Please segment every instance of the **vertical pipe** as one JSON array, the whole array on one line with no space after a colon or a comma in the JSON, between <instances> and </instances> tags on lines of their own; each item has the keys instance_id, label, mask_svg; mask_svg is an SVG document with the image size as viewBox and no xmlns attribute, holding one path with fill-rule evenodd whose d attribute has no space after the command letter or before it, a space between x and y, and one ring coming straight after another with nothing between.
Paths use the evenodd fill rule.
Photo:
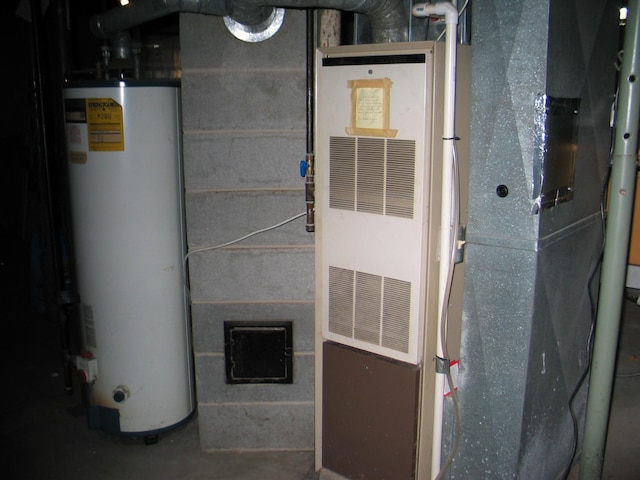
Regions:
<instances>
[{"instance_id":1,"label":"vertical pipe","mask_svg":"<svg viewBox=\"0 0 640 480\"><path fill-rule=\"evenodd\" d=\"M445 50L445 61L443 139L442 192L441 219L439 295L438 301L439 309L438 326L439 336L443 338L442 329L446 328L444 322L448 299L446 295L447 285L450 280L450 261L452 244L456 239L452 238L452 233L455 226L451 224L452 210L453 154L455 131L455 100L456 78L457 48L457 31L458 15L457 8L450 4L451 8L447 8L445 15L446 27ZM437 375L436 402L437 410L434 414L434 442L432 460L432 478L442 478L441 464L442 448L442 424L445 375ZM437 342L437 354L448 363L450 361L443 342Z\"/></svg>"},{"instance_id":2,"label":"vertical pipe","mask_svg":"<svg viewBox=\"0 0 640 480\"><path fill-rule=\"evenodd\" d=\"M452 233L456 226L451 224L453 204L452 197L453 175L453 143L455 139L455 100L456 82L458 10L452 2L441 2L433 4L415 4L412 9L413 16L444 16L446 24L443 132L442 171L441 225L440 236L440 256L438 310L439 314L438 323L439 337L443 338L442 329L446 328L444 322L448 300L446 296L447 286L450 280L451 256L452 244L456 239L452 238ZM439 374L436 378L434 397L434 415L431 472L433 478L441 478L444 473L441 469L442 443L442 427L443 405L445 375ZM449 362L444 342L438 342L436 351L438 356Z\"/></svg>"},{"instance_id":3,"label":"vertical pipe","mask_svg":"<svg viewBox=\"0 0 640 480\"><path fill-rule=\"evenodd\" d=\"M36 117L38 132L37 148L39 152L38 160L41 164L42 179L41 185L45 206L44 215L49 245L53 278L53 286L57 302L55 313L58 318L60 329L60 338L63 361L64 389L67 394L73 394L73 369L67 360L70 354L71 334L68 315L65 310L71 301L65 285L64 261L62 257L60 241L59 218L55 213L54 200L58 200L54 195L54 176L56 184L59 179L54 164L57 158L50 151L56 137L55 128L49 129L48 113L45 104L45 75L43 71L44 62L42 33L45 29L42 16L40 0L30 0L32 39L32 68ZM56 21L60 20L59 16L64 14L65 10L56 8ZM65 52L60 52L60 62L66 62ZM51 8L60 7L57 1ZM63 49L63 45L59 43L58 48ZM58 98L59 104L61 109L61 98Z\"/></svg>"},{"instance_id":4,"label":"vertical pipe","mask_svg":"<svg viewBox=\"0 0 640 480\"><path fill-rule=\"evenodd\" d=\"M61 349L64 362L63 367L65 390L68 394L73 394L73 377L76 371L75 367L71 362L74 339L76 335L75 308L77 301L77 295L75 291L75 283L74 262L71 243L71 231L68 195L69 187L65 167L58 173L59 191L56 204L59 218L57 237L59 244L61 269L59 282L58 303L60 310ZM61 87L70 68L70 9L69 0L55 0L50 3L50 11L55 12L56 42L54 48L59 55L52 72L53 81L50 89L54 102L53 110L55 129L53 135L55 139L54 152L58 168L65 165L66 157L66 130L64 120L64 101Z\"/></svg>"},{"instance_id":5,"label":"vertical pipe","mask_svg":"<svg viewBox=\"0 0 640 480\"><path fill-rule=\"evenodd\" d=\"M315 18L313 9L307 9L306 12L306 152L308 154L314 151L314 92L315 70Z\"/></svg>"},{"instance_id":6,"label":"vertical pipe","mask_svg":"<svg viewBox=\"0 0 640 480\"><path fill-rule=\"evenodd\" d=\"M315 62L315 17L313 9L306 9L306 77L307 101L306 112L307 116L306 125L306 156L305 189L306 217L306 232L315 232L315 219L314 215L315 205L315 184L314 175L315 171L314 138L314 100Z\"/></svg>"},{"instance_id":7,"label":"vertical pipe","mask_svg":"<svg viewBox=\"0 0 640 480\"><path fill-rule=\"evenodd\" d=\"M601 479L616 357L625 280L636 178L638 135L638 119L640 103L640 93L638 77L638 56L640 13L639 0L630 0L624 42L624 52L619 84L619 94L610 190L610 199L601 278L600 297L597 315L591 375L586 414L585 431L581 455L580 480Z\"/></svg>"},{"instance_id":8,"label":"vertical pipe","mask_svg":"<svg viewBox=\"0 0 640 480\"><path fill-rule=\"evenodd\" d=\"M42 47L41 32L42 28L41 5L40 0L30 0L31 18L31 33L32 47L31 65L33 88L33 96L35 115L36 136L35 148L38 153L36 161L40 162L38 169L39 175L42 175L40 188L42 189L43 199L45 208L43 214L52 254L51 259L55 277L54 283L57 282L59 270L58 258L55 253L56 240L53 227L53 213L52 202L50 161L48 153L48 136L44 100L44 82L42 68Z\"/></svg>"}]
</instances>

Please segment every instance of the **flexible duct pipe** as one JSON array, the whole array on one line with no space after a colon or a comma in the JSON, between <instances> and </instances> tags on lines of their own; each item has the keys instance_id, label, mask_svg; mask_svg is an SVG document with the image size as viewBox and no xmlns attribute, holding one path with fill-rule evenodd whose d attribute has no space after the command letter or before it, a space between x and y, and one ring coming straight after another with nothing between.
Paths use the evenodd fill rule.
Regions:
<instances>
[{"instance_id":1,"label":"flexible duct pipe","mask_svg":"<svg viewBox=\"0 0 640 480\"><path fill-rule=\"evenodd\" d=\"M177 12L196 13L229 17L257 33L267 30L276 19L274 12L276 7L287 8L324 8L351 11L367 15L371 21L374 43L382 43L407 41L407 18L402 0L135 0L125 7L119 7L95 16L91 20L90 26L94 35L101 38L108 38L119 32L158 18Z\"/></svg>"},{"instance_id":2,"label":"flexible duct pipe","mask_svg":"<svg viewBox=\"0 0 640 480\"><path fill-rule=\"evenodd\" d=\"M129 3L124 7L115 8L91 18L90 23L90 28L93 34L100 38L109 38L122 31L128 30L141 24L179 12L196 13L221 16L228 15L224 0L138 0Z\"/></svg>"},{"instance_id":3,"label":"flexible duct pipe","mask_svg":"<svg viewBox=\"0 0 640 480\"><path fill-rule=\"evenodd\" d=\"M610 185L610 194L601 278L601 284L586 414L585 431L581 455L580 480L597 480L601 479L609 415L626 273L636 178L640 97L640 60L638 48L640 43L640 1L630 0L624 42L624 51L619 83L619 94L614 149Z\"/></svg>"},{"instance_id":4,"label":"flexible duct pipe","mask_svg":"<svg viewBox=\"0 0 640 480\"><path fill-rule=\"evenodd\" d=\"M455 216L453 197L453 163L455 132L455 98L456 82L458 10L451 2L441 2L433 4L415 4L412 9L412 14L419 17L436 16L444 16L446 25L445 58L443 137L441 218L439 287L438 310L441 314L438 319L438 330L442 339L446 336L445 327L446 311L448 302L447 287L452 280L453 256L451 252L457 239L452 237L458 226L451 221ZM442 422L445 375L437 375L436 379L432 455L432 478L441 478L441 467ZM448 363L450 361L446 352L445 341L437 343L437 355ZM450 457L444 465L446 470L450 461ZM450 385L452 392L455 396L453 385Z\"/></svg>"}]
</instances>

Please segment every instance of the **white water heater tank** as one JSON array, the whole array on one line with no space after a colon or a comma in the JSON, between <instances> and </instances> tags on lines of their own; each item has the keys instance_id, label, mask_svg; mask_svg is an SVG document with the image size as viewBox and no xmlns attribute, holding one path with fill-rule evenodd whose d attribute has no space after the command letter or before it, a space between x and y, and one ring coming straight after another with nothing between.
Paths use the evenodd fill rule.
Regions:
<instances>
[{"instance_id":1,"label":"white water heater tank","mask_svg":"<svg viewBox=\"0 0 640 480\"><path fill-rule=\"evenodd\" d=\"M91 426L119 434L152 436L181 424L191 416L195 408L189 310L183 261L186 248L181 153L180 92L179 83L112 80L72 83L65 88L65 106L70 193L77 281L80 302L83 351L76 362L81 379L89 385L89 422Z\"/></svg>"}]
</instances>

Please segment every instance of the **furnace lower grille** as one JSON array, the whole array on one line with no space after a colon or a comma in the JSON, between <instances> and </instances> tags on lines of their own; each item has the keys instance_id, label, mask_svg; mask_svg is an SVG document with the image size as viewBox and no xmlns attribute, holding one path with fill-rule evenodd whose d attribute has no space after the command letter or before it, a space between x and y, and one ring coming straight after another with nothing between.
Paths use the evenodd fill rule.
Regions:
<instances>
[{"instance_id":1,"label":"furnace lower grille","mask_svg":"<svg viewBox=\"0 0 640 480\"><path fill-rule=\"evenodd\" d=\"M329 323L328 328L331 333L370 344L380 346L408 354L410 338L410 318L411 286L410 282L337 267L329 266Z\"/></svg>"}]
</instances>

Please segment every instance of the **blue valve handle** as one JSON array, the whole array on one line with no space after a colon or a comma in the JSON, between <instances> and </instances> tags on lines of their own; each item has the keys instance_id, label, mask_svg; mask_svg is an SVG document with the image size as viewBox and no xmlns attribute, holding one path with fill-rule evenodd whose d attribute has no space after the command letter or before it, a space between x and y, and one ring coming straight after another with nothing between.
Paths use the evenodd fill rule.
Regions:
<instances>
[{"instance_id":1,"label":"blue valve handle","mask_svg":"<svg viewBox=\"0 0 640 480\"><path fill-rule=\"evenodd\" d=\"M302 160L300 163L300 175L301 177L305 177L309 165L307 161L306 160Z\"/></svg>"}]
</instances>

